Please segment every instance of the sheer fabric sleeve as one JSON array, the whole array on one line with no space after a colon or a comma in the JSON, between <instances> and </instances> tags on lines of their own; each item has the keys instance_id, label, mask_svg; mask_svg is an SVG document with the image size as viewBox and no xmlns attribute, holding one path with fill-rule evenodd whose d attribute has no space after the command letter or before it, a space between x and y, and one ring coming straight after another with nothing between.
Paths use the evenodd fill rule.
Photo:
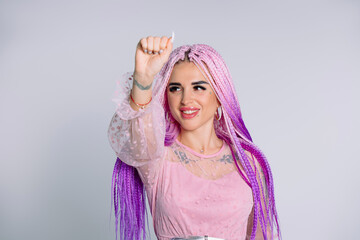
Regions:
<instances>
[{"instance_id":1,"label":"sheer fabric sleeve","mask_svg":"<svg viewBox=\"0 0 360 240\"><path fill-rule=\"evenodd\" d=\"M139 170L141 170L142 176L149 175L150 168L154 168L159 165L160 160L163 158L165 150L164 144L165 130L165 126L164 111L157 97L153 95L151 102L143 109L136 111L131 108L129 101L129 97L133 82L133 74L127 71L117 83L116 89L112 101L116 103L116 110L111 120L108 130L108 138L111 146L120 160L131 166L135 167Z\"/></svg>"}]
</instances>

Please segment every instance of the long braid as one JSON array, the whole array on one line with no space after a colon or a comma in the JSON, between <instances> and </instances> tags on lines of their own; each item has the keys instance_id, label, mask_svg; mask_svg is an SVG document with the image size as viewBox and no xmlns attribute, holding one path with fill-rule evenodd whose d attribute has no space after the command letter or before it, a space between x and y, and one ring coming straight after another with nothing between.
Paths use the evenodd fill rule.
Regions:
<instances>
[{"instance_id":1,"label":"long braid","mask_svg":"<svg viewBox=\"0 0 360 240\"><path fill-rule=\"evenodd\" d=\"M256 227L258 219L259 209L259 204L261 207L261 204L259 196L259 190L257 182L256 177L247 157L243 150L236 148L236 151L239 156L240 163L241 163L247 176L248 176L250 183L250 187L252 188L254 201L254 223L255 227L253 227L251 236L251 240L255 238L256 231ZM234 132L234 131L231 126L227 129L230 131L230 135L232 138L232 140L237 147L239 143L239 142L238 138L233 138ZM225 113L223 114L227 122L229 120ZM237 166L238 170L240 170L237 164L237 161L234 162Z\"/></svg>"},{"instance_id":2,"label":"long braid","mask_svg":"<svg viewBox=\"0 0 360 240\"><path fill-rule=\"evenodd\" d=\"M140 240L142 235L142 239L146 239L146 234L145 223L145 219L148 227L147 216L145 201L145 192L143 184L137 171L135 168L126 164L117 158L114 168L112 180L112 198L114 203L115 219L115 238L116 240L119 232L120 239L133 239Z\"/></svg>"}]
</instances>

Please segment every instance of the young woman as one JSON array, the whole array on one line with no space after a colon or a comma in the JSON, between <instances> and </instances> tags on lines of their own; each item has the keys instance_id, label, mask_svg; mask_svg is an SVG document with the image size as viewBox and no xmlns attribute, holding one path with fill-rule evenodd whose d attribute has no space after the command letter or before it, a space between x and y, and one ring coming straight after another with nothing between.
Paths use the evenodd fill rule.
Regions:
<instances>
[{"instance_id":1,"label":"young woman","mask_svg":"<svg viewBox=\"0 0 360 240\"><path fill-rule=\"evenodd\" d=\"M114 101L117 105L116 112L111 120L108 132L109 141L117 156L113 174L112 191L115 207L116 236L120 224L120 239L145 239L145 191L149 201L155 232L158 239L224 239L228 240L251 239L276 239L280 232L275 204L273 180L270 168L265 156L254 143L243 121L238 101L229 71L220 55L210 46L204 44L184 45L173 50L172 38L148 36L137 43L135 59L135 69L133 73L127 72L118 83Z\"/></svg>"}]
</instances>

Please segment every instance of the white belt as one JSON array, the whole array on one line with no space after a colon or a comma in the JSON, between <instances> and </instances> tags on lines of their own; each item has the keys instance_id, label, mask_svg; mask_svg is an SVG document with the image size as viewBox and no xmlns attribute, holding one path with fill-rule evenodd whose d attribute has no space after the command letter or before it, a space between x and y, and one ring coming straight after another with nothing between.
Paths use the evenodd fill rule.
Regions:
<instances>
[{"instance_id":1,"label":"white belt","mask_svg":"<svg viewBox=\"0 0 360 240\"><path fill-rule=\"evenodd\" d=\"M226 239L218 238L210 237L206 235L204 236L192 236L185 238L173 238L170 240L224 240Z\"/></svg>"}]
</instances>

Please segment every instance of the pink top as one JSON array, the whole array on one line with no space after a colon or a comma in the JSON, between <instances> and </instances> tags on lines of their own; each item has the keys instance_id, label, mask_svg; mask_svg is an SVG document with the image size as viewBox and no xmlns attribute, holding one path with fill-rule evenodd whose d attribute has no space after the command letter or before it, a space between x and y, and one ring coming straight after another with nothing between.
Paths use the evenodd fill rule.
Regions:
<instances>
[{"instance_id":1,"label":"pink top","mask_svg":"<svg viewBox=\"0 0 360 240\"><path fill-rule=\"evenodd\" d=\"M131 73L126 73L118 86L113 101L117 103L117 108L109 126L108 135L110 143L117 156L126 163L137 168L145 187L151 210L155 232L158 239L163 240L175 237L202 236L206 235L229 240L246 239L247 222L253 206L253 200L251 188L247 185L238 172L234 163L229 145L224 142L222 147L216 154L206 155L198 153L176 140L170 147L164 147L165 126L164 111L156 96L153 96L153 101L145 108L135 112L129 105L129 94L132 84Z\"/></svg>"}]
</instances>

